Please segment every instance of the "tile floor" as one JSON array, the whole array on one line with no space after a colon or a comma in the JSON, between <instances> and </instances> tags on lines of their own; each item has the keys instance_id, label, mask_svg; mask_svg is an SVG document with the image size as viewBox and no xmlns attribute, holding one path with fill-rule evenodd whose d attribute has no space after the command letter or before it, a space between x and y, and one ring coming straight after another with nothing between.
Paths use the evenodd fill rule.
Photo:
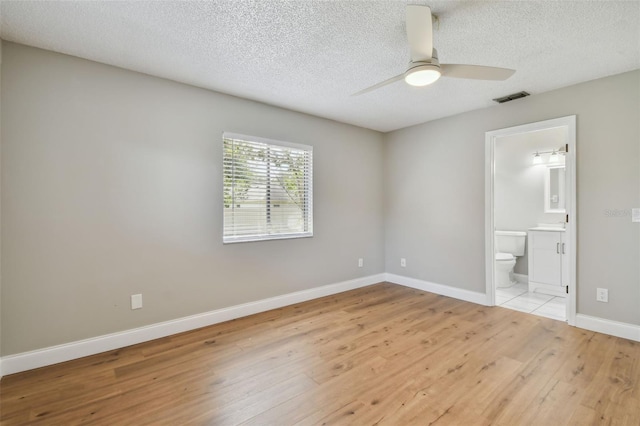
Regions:
<instances>
[{"instance_id":1,"label":"tile floor","mask_svg":"<svg viewBox=\"0 0 640 426\"><path fill-rule=\"evenodd\" d=\"M507 288L496 288L496 305L515 310L558 320L566 321L566 311L565 298L537 293L529 293L527 284L519 283Z\"/></svg>"}]
</instances>

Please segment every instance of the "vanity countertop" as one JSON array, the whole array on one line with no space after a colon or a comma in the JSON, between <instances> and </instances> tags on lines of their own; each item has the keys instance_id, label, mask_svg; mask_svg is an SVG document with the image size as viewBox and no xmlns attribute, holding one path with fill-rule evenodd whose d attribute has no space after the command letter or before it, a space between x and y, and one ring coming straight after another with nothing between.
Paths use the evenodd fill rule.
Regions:
<instances>
[{"instance_id":1,"label":"vanity countertop","mask_svg":"<svg viewBox=\"0 0 640 426\"><path fill-rule=\"evenodd\" d=\"M557 227L541 226L537 226L539 227L529 228L529 231L544 231L559 232L563 232L566 230L563 228Z\"/></svg>"}]
</instances>

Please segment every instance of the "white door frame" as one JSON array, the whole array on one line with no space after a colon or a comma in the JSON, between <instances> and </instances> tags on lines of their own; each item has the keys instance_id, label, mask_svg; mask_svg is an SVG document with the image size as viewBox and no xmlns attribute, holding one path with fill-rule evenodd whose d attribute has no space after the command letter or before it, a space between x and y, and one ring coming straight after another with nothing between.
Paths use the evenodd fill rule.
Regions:
<instances>
[{"instance_id":1,"label":"white door frame","mask_svg":"<svg viewBox=\"0 0 640 426\"><path fill-rule=\"evenodd\" d=\"M495 292L494 279L495 275L494 234L495 227L494 214L495 143L498 138L508 136L562 127L566 129L566 139L569 150L565 157L566 177L566 210L569 220L566 226L565 235L568 242L569 268L567 306L567 322L571 325L575 325L576 307L576 214L577 207L576 201L576 115L563 117L491 131L485 133L485 235L486 289L487 305L495 306Z\"/></svg>"}]
</instances>

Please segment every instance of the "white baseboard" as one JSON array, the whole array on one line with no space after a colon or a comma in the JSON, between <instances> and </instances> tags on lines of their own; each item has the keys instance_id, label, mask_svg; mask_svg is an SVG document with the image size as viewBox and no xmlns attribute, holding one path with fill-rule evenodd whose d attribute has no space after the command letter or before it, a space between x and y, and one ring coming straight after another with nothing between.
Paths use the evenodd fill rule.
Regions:
<instances>
[{"instance_id":1,"label":"white baseboard","mask_svg":"<svg viewBox=\"0 0 640 426\"><path fill-rule=\"evenodd\" d=\"M416 279L387 273L386 276L386 281L405 286L474 303L484 305L488 305L487 298L485 294ZM626 323L580 314L576 314L576 327L598 332L635 341L640 341L640 325ZM521 275L521 277L527 278L527 276ZM515 278L519 281L519 277Z\"/></svg>"},{"instance_id":2,"label":"white baseboard","mask_svg":"<svg viewBox=\"0 0 640 426\"><path fill-rule=\"evenodd\" d=\"M486 294L393 274L382 273L369 276L247 303L124 331L23 353L7 356L0 358L0 377L6 375L54 364L132 345L242 317L370 285L385 281L482 305L488 305ZM640 326L631 324L613 321L581 314L576 316L576 326L582 328L640 342Z\"/></svg>"},{"instance_id":3,"label":"white baseboard","mask_svg":"<svg viewBox=\"0 0 640 426\"><path fill-rule=\"evenodd\" d=\"M397 284L421 290L470 302L483 305L488 305L487 296L486 294L435 283L398 275L386 273L386 281Z\"/></svg>"},{"instance_id":4,"label":"white baseboard","mask_svg":"<svg viewBox=\"0 0 640 426\"><path fill-rule=\"evenodd\" d=\"M6 375L54 364L132 345L238 318L322 297L370 285L385 281L386 274L378 274L296 292L199 314L128 330L28 352L2 357L1 362L2 373Z\"/></svg>"},{"instance_id":5,"label":"white baseboard","mask_svg":"<svg viewBox=\"0 0 640 426\"><path fill-rule=\"evenodd\" d=\"M582 314L576 314L576 326L585 329L636 341L640 341L640 325L637 325L609 320Z\"/></svg>"},{"instance_id":6,"label":"white baseboard","mask_svg":"<svg viewBox=\"0 0 640 426\"><path fill-rule=\"evenodd\" d=\"M528 275L513 273L513 277L518 283L527 284L528 284L529 280L528 279Z\"/></svg>"}]
</instances>

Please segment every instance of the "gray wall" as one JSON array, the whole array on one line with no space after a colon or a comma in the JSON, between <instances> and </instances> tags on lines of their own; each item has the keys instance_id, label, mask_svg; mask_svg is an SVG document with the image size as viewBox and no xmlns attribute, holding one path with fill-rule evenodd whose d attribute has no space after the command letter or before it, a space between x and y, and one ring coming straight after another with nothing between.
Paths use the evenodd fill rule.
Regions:
<instances>
[{"instance_id":1,"label":"gray wall","mask_svg":"<svg viewBox=\"0 0 640 426\"><path fill-rule=\"evenodd\" d=\"M2 120L2 111L1 107L2 103L1 89L2 75L2 42L0 38L0 224L1 222L1 182L2 170L1 166L2 137L2 128L1 124ZM1 267L2 263L1 258L2 260L1 251L2 243L0 237L0 356L2 353L2 269ZM0 378L2 375L2 368L0 363Z\"/></svg>"},{"instance_id":2,"label":"gray wall","mask_svg":"<svg viewBox=\"0 0 640 426\"><path fill-rule=\"evenodd\" d=\"M0 311L3 355L9 355L382 272L389 272L484 293L484 133L491 130L573 114L578 115L578 312L640 325L640 225L631 223L627 209L640 206L640 71L619 75L448 118L383 135L374 132L71 57L4 42L1 72L1 160L2 296ZM314 145L314 238L308 239L222 245L221 135L224 130ZM143 292L144 309L129 310L129 295ZM596 286L609 288L610 303L595 303ZM357 257L365 257L365 268L357 268ZM407 268L399 267L400 256L408 259Z\"/></svg>"},{"instance_id":3,"label":"gray wall","mask_svg":"<svg viewBox=\"0 0 640 426\"><path fill-rule=\"evenodd\" d=\"M502 137L497 139L495 145L494 220L496 230L525 231L539 223L553 223L562 222L564 214L544 212L544 190L546 165L532 165L533 153L550 151L566 144L564 128L557 128L540 131ZM514 272L528 275L528 259L525 248L525 255L517 258ZM543 161L548 161L549 155L542 155Z\"/></svg>"},{"instance_id":4,"label":"gray wall","mask_svg":"<svg viewBox=\"0 0 640 426\"><path fill-rule=\"evenodd\" d=\"M631 222L629 210L640 205L640 71L634 71L557 90L400 130L387 135L385 147L386 271L479 292L485 292L484 236L484 151L486 131L570 115L577 115L577 269L577 313L640 325L640 224ZM595 302L596 287L609 287L609 303ZM606 212L616 209L627 213L619 217ZM407 268L400 268L400 257L407 257Z\"/></svg>"},{"instance_id":5,"label":"gray wall","mask_svg":"<svg viewBox=\"0 0 640 426\"><path fill-rule=\"evenodd\" d=\"M5 42L2 69L2 262L2 354L7 355L73 341L383 272L384 260L382 193L383 136L379 133L63 55ZM314 238L222 245L222 134L224 130L314 146ZM130 311L130 294L143 293L144 309ZM357 258L365 258L365 268L357 268Z\"/></svg>"}]
</instances>

